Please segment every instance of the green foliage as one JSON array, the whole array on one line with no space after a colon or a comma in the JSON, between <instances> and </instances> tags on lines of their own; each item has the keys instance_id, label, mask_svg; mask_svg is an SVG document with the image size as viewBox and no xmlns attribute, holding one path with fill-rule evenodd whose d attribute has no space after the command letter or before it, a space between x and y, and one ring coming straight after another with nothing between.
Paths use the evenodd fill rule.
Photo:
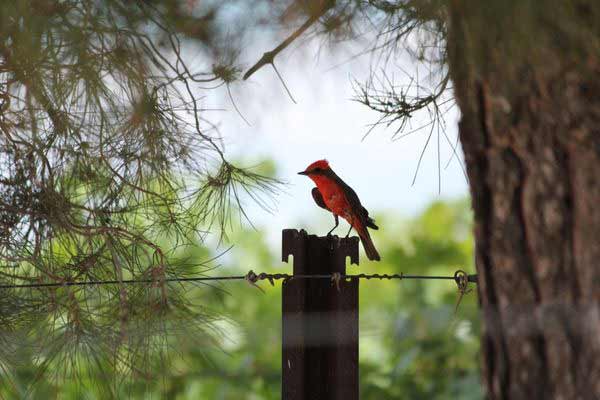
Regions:
<instances>
[{"instance_id":1,"label":"green foliage","mask_svg":"<svg viewBox=\"0 0 600 400\"><path fill-rule=\"evenodd\" d=\"M3 385L0 394L7 399L20 397L17 393L29 393L32 398L44 398L49 394L63 399L78 398L100 399L111 395L119 398L226 399L279 399L281 374L281 288L261 281L264 293L244 282L227 282L208 286L187 284L180 288L207 315L222 314L212 326L212 335L199 331L188 331L187 335L174 335L169 331L182 321L175 314L161 315L169 320L162 343L167 349L168 369L161 369L160 363L152 363L145 373L109 382L109 389L103 386L101 375L86 375L87 364L97 361L82 359L75 366L83 380L56 385L51 377L43 377L31 386L36 370L31 363L34 356L29 349L19 349L21 365L13 374L13 385ZM361 399L482 399L478 365L479 327L476 293L470 293L462 301L456 313L457 291L453 281L362 281L360 289L360 359ZM450 275L458 268L473 272L471 222L468 201L434 203L416 218L405 220L392 215L378 216L382 228L373 236L382 254L382 263L370 263L363 257L360 272L438 274ZM291 266L277 263L278 255L271 252L260 230L236 231L229 239L237 245L222 257L222 265L211 274L244 274L248 269L270 272L290 270ZM176 263L209 258L211 252L201 247L186 247L173 254ZM57 363L50 366L48 373L64 373L64 366ZM89 340L98 340L99 332L90 332ZM149 360L131 359L139 367ZM218 346L207 341L208 336L216 339ZM348 272L355 273L357 267L351 266ZM161 343L145 343L160 347Z\"/></svg>"},{"instance_id":2,"label":"green foliage","mask_svg":"<svg viewBox=\"0 0 600 400\"><path fill-rule=\"evenodd\" d=\"M3 285L78 281L146 279L148 284L92 287L61 287L12 291L0 299L2 330L0 338L0 367L7 370L5 382L21 381L12 356L15 352L36 370L31 381L51 385L75 379L84 387L95 384L111 395L117 388L103 383L121 375L129 377L154 373L171 364L165 358L176 337L196 331L197 345L210 343L213 315L202 307L203 299L194 297L179 285L166 283L165 279L201 274L211 267L196 259L192 262L174 257L180 248L197 246L209 231L223 235L236 218L245 218L242 201L247 197L263 206L279 184L275 179L233 165L225 157L220 138L199 104L204 84L229 84L235 77L235 58L225 58L231 64L213 68L214 52L234 54L223 46L215 46L228 28L216 20L217 4L201 7L191 16L183 2L163 1L144 2L100 1L11 0L0 2L0 281ZM205 62L189 65L188 60L201 54ZM11 390L22 394L19 384ZM182 53L190 45L195 51Z\"/></svg>"},{"instance_id":3,"label":"green foliage","mask_svg":"<svg viewBox=\"0 0 600 400\"><path fill-rule=\"evenodd\" d=\"M361 327L362 331L361 354L361 398L370 399L392 398L396 399L412 399L483 398L479 382L478 359L479 324L476 297L473 293L464 297L455 315L455 307L458 297L455 285L444 281L405 281L361 284ZM383 240L382 263L374 266L374 271L393 273L400 271L410 274L448 275L459 269L473 272L473 242L470 232L471 220L467 201L451 203L433 203L417 219L397 224L397 231L389 232L391 218L385 218L385 227L375 239L379 245Z\"/></svg>"}]
</instances>

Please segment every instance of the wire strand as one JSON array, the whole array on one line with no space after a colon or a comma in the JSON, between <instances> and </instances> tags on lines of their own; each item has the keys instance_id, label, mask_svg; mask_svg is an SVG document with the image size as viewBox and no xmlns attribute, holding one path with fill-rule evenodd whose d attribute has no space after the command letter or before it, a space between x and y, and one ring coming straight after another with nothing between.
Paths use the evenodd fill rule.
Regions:
<instances>
[{"instance_id":1,"label":"wire strand","mask_svg":"<svg viewBox=\"0 0 600 400\"><path fill-rule=\"evenodd\" d=\"M180 282L222 281L233 280L245 280L251 283L255 283L262 280L267 280L273 285L274 281L283 280L285 281L293 279L328 279L332 280L361 279L372 280L370 279L387 280L397 279L400 280L407 279L430 280L453 280L459 285L459 289L471 282L477 283L477 275L469 275L461 270L457 270L453 276L416 275L406 274L341 274L337 273L331 274L297 274L293 275L285 273L262 273L256 274L251 270L245 275L221 276L210 277L206 276L182 278L146 279L110 280L73 281L37 283L15 284L4 284L0 285L0 289L40 288L57 287L84 286L94 286L118 284L132 284L155 283Z\"/></svg>"}]
</instances>

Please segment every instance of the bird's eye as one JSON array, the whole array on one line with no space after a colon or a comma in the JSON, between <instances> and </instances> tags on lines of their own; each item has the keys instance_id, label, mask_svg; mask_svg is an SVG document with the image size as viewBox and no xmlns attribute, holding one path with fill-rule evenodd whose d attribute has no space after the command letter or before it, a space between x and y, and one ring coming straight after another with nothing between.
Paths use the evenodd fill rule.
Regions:
<instances>
[{"instance_id":1,"label":"bird's eye","mask_svg":"<svg viewBox=\"0 0 600 400\"><path fill-rule=\"evenodd\" d=\"M323 169L319 168L316 168L315 167L314 172L319 172Z\"/></svg>"}]
</instances>

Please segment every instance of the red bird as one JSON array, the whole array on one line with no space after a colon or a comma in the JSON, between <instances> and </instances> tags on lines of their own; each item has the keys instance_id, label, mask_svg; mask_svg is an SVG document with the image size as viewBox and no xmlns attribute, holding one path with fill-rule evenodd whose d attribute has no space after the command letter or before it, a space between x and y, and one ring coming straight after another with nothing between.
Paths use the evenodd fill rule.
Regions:
<instances>
[{"instance_id":1,"label":"red bird","mask_svg":"<svg viewBox=\"0 0 600 400\"><path fill-rule=\"evenodd\" d=\"M351 226L346 237L349 235L353 227L356 230L363 244L367 257L371 260L379 261L380 257L373 243L367 228L378 229L373 219L369 217L368 211L362 206L358 197L354 190L350 187L331 169L327 160L319 160L309 165L305 171L299 172L300 175L305 175L315 182L317 187L312 189L312 195L317 205L333 213L335 221L335 225L328 234L329 235L339 224L338 216L344 218Z\"/></svg>"}]
</instances>

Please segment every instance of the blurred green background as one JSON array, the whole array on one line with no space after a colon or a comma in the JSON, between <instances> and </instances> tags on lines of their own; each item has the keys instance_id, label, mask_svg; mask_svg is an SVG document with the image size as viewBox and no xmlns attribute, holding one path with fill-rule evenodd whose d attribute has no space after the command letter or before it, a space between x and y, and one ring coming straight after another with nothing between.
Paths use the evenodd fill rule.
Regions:
<instances>
[{"instance_id":1,"label":"blurred green background","mask_svg":"<svg viewBox=\"0 0 600 400\"><path fill-rule=\"evenodd\" d=\"M214 316L214 323L204 332L188 332L183 335L167 335L162 342L148 345L168 347L167 359L155 368L141 368L139 372L103 376L102 369L87 367L95 362L93 351L85 358L77 356L55 360L44 370L40 368L39 356L31 349L19 348L15 365L0 364L9 380L4 380L0 390L0 398L64 399L140 398L151 399L280 399L281 327L281 283L272 287L266 282L259 283L264 293L242 280L210 285L188 283L177 284L209 316ZM455 316L455 308L458 297L456 286L452 281L362 281L360 285L360 399L481 399L482 393L479 378L479 316L475 292L468 294L462 301ZM470 207L467 199L429 204L420 214L410 218L389 214L374 213L381 229L374 233L374 240L382 255L382 263L371 263L361 254L361 265L349 267L349 273L390 273L451 274L458 268L474 273ZM207 275L245 274L249 270L271 272L289 272L292 266L279 262L280 254L271 249L260 228L237 230L227 240L236 246L215 262L220 263ZM179 249L171 256L174 261L205 260L217 254L199 245ZM321 234L328 229L329 219L323 214Z\"/></svg>"}]
</instances>

